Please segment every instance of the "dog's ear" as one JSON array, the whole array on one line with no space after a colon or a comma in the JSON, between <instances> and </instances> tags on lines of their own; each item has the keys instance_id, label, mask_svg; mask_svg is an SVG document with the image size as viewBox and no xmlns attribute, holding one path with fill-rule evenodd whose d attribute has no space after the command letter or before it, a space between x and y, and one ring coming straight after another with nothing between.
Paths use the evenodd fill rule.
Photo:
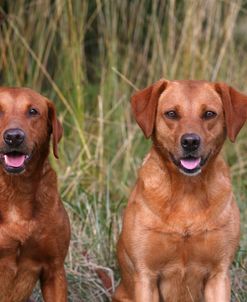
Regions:
<instances>
[{"instance_id":1,"label":"dog's ear","mask_svg":"<svg viewBox=\"0 0 247 302\"><path fill-rule=\"evenodd\" d=\"M54 105L51 101L47 100L48 112L48 116L51 127L52 139L53 148L53 152L54 156L58 159L58 144L63 134L63 129L61 124L57 117L56 112L55 106Z\"/></svg>"},{"instance_id":2,"label":"dog's ear","mask_svg":"<svg viewBox=\"0 0 247 302\"><path fill-rule=\"evenodd\" d=\"M138 124L142 130L146 138L148 138L152 135L154 127L156 114L158 103L159 98L161 94L165 89L167 85L167 81L165 79L161 79L152 85L134 94L131 99L131 105L134 116Z\"/></svg>"},{"instance_id":3,"label":"dog's ear","mask_svg":"<svg viewBox=\"0 0 247 302\"><path fill-rule=\"evenodd\" d=\"M247 96L237 91L233 88L224 83L215 83L215 88L222 100L225 117L227 133L228 136L231 141L234 142L239 132L243 126L247 118Z\"/></svg>"}]
</instances>

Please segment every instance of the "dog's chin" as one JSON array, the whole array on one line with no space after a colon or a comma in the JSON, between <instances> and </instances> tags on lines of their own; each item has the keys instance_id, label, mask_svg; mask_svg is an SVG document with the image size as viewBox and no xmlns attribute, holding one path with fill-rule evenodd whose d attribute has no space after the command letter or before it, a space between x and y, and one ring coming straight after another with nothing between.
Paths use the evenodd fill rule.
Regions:
<instances>
[{"instance_id":1,"label":"dog's chin","mask_svg":"<svg viewBox=\"0 0 247 302\"><path fill-rule=\"evenodd\" d=\"M4 171L8 174L16 174L16 175L24 173L26 171L26 167L32 155L26 152L16 151L10 151L8 152L4 152L0 153L0 160Z\"/></svg>"},{"instance_id":2,"label":"dog's chin","mask_svg":"<svg viewBox=\"0 0 247 302\"><path fill-rule=\"evenodd\" d=\"M180 170L179 171L183 174L187 176L195 176L201 173L201 168L199 167L195 169L191 170L186 169L183 167L178 169Z\"/></svg>"},{"instance_id":3,"label":"dog's chin","mask_svg":"<svg viewBox=\"0 0 247 302\"><path fill-rule=\"evenodd\" d=\"M194 156L187 156L177 159L170 153L170 158L171 156L172 161L176 166L181 173L187 176L195 176L201 173L202 169L202 168L206 163L209 157L209 155L205 157L199 156L198 157Z\"/></svg>"}]
</instances>

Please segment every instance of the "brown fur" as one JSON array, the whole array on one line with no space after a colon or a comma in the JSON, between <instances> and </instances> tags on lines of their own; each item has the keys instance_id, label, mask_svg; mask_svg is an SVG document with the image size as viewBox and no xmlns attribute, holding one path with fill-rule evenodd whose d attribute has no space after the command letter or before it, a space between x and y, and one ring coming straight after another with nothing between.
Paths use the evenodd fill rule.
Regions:
<instances>
[{"instance_id":1,"label":"brown fur","mask_svg":"<svg viewBox=\"0 0 247 302\"><path fill-rule=\"evenodd\" d=\"M62 134L62 128L56 117L54 105L48 100L32 90L25 88L0 88L0 152L4 146L3 134L6 129L19 128L23 130L26 136L25 146L32 154L30 161L26 165L26 170L20 174L8 174L1 163L0 168L0 302L19 302L26 301L30 295L37 281L40 280L44 301L49 302L67 302L67 290L65 272L63 266L69 243L70 233L69 220L59 196L57 188L57 178L47 159L49 151L49 143L51 132L53 137L53 147L54 155L58 158L57 146ZM39 116L31 117L27 113L30 106L36 108L39 112Z\"/></svg>"},{"instance_id":2,"label":"brown fur","mask_svg":"<svg viewBox=\"0 0 247 302\"><path fill-rule=\"evenodd\" d=\"M132 98L132 109L135 117L146 137L152 136L153 146L144 160L124 214L123 227L118 244L117 252L122 279L113 297L113 302L197 302L230 301L230 290L229 269L239 242L239 233L240 227L239 212L232 191L228 168L220 154L221 149L227 134L233 142L247 117L247 97L223 83L212 83L204 81L174 81L160 80L151 86L135 94ZM186 133L196 133L201 137L200 156L207 159L199 174L194 176L183 175L173 161L182 156L180 142L181 136ZM178 119L169 119L163 113L174 109L179 115ZM203 117L205 111L214 111L218 115L206 121Z\"/></svg>"}]
</instances>

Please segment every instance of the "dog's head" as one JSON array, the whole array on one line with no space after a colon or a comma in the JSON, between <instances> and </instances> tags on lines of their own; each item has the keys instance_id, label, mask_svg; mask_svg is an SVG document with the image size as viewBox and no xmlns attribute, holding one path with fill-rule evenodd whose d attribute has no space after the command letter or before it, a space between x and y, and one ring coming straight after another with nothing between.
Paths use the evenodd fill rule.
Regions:
<instances>
[{"instance_id":1,"label":"dog's head","mask_svg":"<svg viewBox=\"0 0 247 302\"><path fill-rule=\"evenodd\" d=\"M234 142L237 135L247 118L247 96L238 92L233 88L223 83L212 83L204 81L168 81L163 79L133 95L131 101L132 109L136 120L148 139L151 135L156 147L183 173L187 175L194 175L199 174L204 166L214 157L219 153L227 134L230 140Z\"/></svg>"},{"instance_id":2,"label":"dog's head","mask_svg":"<svg viewBox=\"0 0 247 302\"><path fill-rule=\"evenodd\" d=\"M58 158L58 154L57 145L62 135L62 127L56 116L54 104L44 97L30 89L26 88L4 88L0 88L0 162L3 169L8 173L12 173L17 174L25 171L27 167L36 161L36 162L47 156L50 137L51 133L53 137L53 152L55 157Z\"/></svg>"}]
</instances>

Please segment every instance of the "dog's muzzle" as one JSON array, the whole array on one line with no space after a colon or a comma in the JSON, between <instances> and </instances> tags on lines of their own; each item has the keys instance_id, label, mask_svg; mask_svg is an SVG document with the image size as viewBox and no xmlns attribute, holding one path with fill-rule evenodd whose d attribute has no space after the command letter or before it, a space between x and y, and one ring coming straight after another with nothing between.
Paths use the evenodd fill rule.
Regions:
<instances>
[{"instance_id":1,"label":"dog's muzzle","mask_svg":"<svg viewBox=\"0 0 247 302\"><path fill-rule=\"evenodd\" d=\"M24 171L25 170L25 166L27 162L30 158L30 155L27 149L25 141L26 137L24 131L18 128L11 128L6 130L3 134L3 140L5 145L0 151L0 159L6 172L11 173L18 174Z\"/></svg>"}]
</instances>

